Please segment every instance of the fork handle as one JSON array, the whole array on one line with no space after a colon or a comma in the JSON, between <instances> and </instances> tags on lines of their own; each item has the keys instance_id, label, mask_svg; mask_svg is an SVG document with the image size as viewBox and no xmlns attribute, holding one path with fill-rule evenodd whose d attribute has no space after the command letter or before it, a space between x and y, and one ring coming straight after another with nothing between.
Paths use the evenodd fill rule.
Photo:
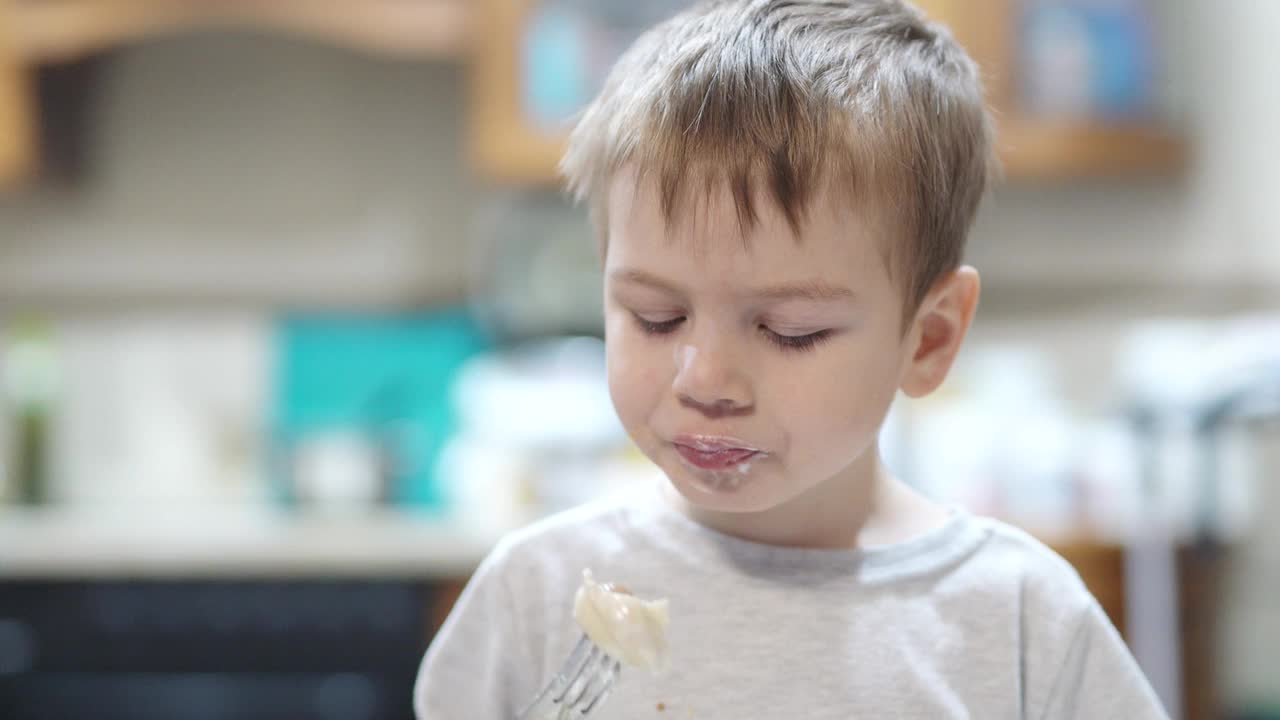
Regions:
<instances>
[{"instance_id":1,"label":"fork handle","mask_svg":"<svg viewBox=\"0 0 1280 720\"><path fill-rule=\"evenodd\" d=\"M555 691L565 689L576 674L575 670L580 671L592 644L588 637L584 633L561 667L557 670L557 674L547 683L523 711L514 720L545 720L545 718L534 714L538 710L545 711L553 708L544 707L548 698L552 696ZM567 708L561 705L557 720L565 720L569 717Z\"/></svg>"}]
</instances>

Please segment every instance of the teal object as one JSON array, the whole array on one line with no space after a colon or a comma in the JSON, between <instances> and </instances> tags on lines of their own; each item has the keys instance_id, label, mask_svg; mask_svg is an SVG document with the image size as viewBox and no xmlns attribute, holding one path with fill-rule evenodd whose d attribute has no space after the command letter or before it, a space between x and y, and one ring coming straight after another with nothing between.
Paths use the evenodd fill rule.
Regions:
<instances>
[{"instance_id":1,"label":"teal object","mask_svg":"<svg viewBox=\"0 0 1280 720\"><path fill-rule=\"evenodd\" d=\"M383 450L389 463L385 500L393 504L443 510L444 496L436 482L434 470L441 448L456 426L449 393L458 371L469 358L488 349L491 343L463 309L397 315L293 316L282 319L278 327L274 432L277 460L274 480L277 497L287 503L292 496L288 467L292 448L307 435L340 429L360 431Z\"/></svg>"},{"instance_id":2,"label":"teal object","mask_svg":"<svg viewBox=\"0 0 1280 720\"><path fill-rule=\"evenodd\" d=\"M554 6L538 11L532 22L523 46L524 56L522 64L525 110L535 123L548 129L561 129L589 99L585 70L588 65L583 45L585 28L572 11Z\"/></svg>"}]
</instances>

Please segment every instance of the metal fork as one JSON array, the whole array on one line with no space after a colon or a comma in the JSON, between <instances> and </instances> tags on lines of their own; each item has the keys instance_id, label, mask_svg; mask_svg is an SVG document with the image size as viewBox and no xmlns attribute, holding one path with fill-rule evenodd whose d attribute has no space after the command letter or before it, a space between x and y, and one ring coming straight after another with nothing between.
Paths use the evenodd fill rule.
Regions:
<instances>
[{"instance_id":1,"label":"metal fork","mask_svg":"<svg viewBox=\"0 0 1280 720\"><path fill-rule=\"evenodd\" d=\"M563 664L556 675L519 716L516 720L567 720L586 717L603 703L620 673L621 664L601 650L584 634Z\"/></svg>"}]
</instances>

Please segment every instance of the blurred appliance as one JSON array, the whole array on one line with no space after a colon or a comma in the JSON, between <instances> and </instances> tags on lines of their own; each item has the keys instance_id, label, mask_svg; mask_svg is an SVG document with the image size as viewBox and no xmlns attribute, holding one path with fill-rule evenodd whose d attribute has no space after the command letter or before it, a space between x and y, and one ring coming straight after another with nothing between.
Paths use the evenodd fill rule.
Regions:
<instances>
[{"instance_id":1,"label":"blurred appliance","mask_svg":"<svg viewBox=\"0 0 1280 720\"><path fill-rule=\"evenodd\" d=\"M544 514L576 505L658 472L633 449L613 409L605 375L603 343L598 339L580 337L538 341L474 359L461 373L453 395L459 418L459 431L446 448L440 464L441 480L449 488L451 506L465 524L490 532L502 532Z\"/></svg>"},{"instance_id":2,"label":"blurred appliance","mask_svg":"<svg viewBox=\"0 0 1280 720\"><path fill-rule=\"evenodd\" d=\"M14 720L412 720L411 693L416 668L432 632L426 610L436 602L436 586L398 580L298 581L242 580L85 581L9 580L0 585L0 718Z\"/></svg>"},{"instance_id":3,"label":"blurred appliance","mask_svg":"<svg viewBox=\"0 0 1280 720\"><path fill-rule=\"evenodd\" d=\"M1221 500L1214 491L1223 477L1235 473L1249 478L1247 504L1254 508L1280 508L1280 320L1268 325L1249 325L1248 337L1236 336L1234 345L1243 348L1249 361L1230 365L1230 379L1203 403L1195 427L1199 439L1205 520L1201 525L1200 546L1204 554L1221 553L1212 521ZM1275 602L1280 589L1280 524L1265 517L1262 509L1234 543L1222 577L1220 605L1216 625L1223 629L1220 662L1212 663L1225 707L1245 717L1280 718L1280 680L1275 671L1280 659L1280 603Z\"/></svg>"},{"instance_id":4,"label":"blurred appliance","mask_svg":"<svg viewBox=\"0 0 1280 720\"><path fill-rule=\"evenodd\" d=\"M1216 323L1156 324L1135 334L1128 360L1137 391L1131 414L1134 430L1143 447L1144 513L1135 529L1127 567L1128 627L1134 652L1173 717L1200 717L1221 711L1222 704L1236 711L1280 705L1280 690L1271 671L1277 661L1275 636L1264 633L1266 628L1280 629L1280 612L1273 601L1280 582L1280 534L1256 509L1280 505L1275 488L1280 441L1280 320L1263 317ZM1175 547L1179 536L1191 540L1191 551L1179 569ZM1198 576L1203 581L1190 597L1179 590ZM1184 695L1199 704L1183 708L1183 685L1194 690ZM1184 637L1197 645L1181 648ZM1196 607L1179 606L1192 599Z\"/></svg>"},{"instance_id":5,"label":"blurred appliance","mask_svg":"<svg viewBox=\"0 0 1280 720\"><path fill-rule=\"evenodd\" d=\"M603 336L602 296L603 288L597 240L593 236L585 212L575 209L559 193L513 191L493 198L482 210L474 238L470 245L470 303L486 329L498 338L511 341L542 337L581 334Z\"/></svg>"}]
</instances>

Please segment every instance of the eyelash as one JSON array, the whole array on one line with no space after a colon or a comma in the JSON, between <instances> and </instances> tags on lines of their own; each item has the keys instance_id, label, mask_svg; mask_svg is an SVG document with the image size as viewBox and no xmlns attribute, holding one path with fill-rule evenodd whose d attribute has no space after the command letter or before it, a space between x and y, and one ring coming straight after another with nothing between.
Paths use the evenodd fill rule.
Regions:
<instances>
[{"instance_id":1,"label":"eyelash","mask_svg":"<svg viewBox=\"0 0 1280 720\"><path fill-rule=\"evenodd\" d=\"M824 330L801 336L788 336L779 334L761 325L761 331L775 346L784 351L808 351L813 349L830 338L831 330Z\"/></svg>"},{"instance_id":2,"label":"eyelash","mask_svg":"<svg viewBox=\"0 0 1280 720\"><path fill-rule=\"evenodd\" d=\"M784 352L799 351L808 351L813 349L830 338L831 330L825 330L801 336L789 336L776 333L761 324L760 329L762 333L771 343ZM684 321L685 317L679 317L659 322L648 321L638 315L634 315L635 320L643 332L650 335L665 335L674 332Z\"/></svg>"},{"instance_id":3,"label":"eyelash","mask_svg":"<svg viewBox=\"0 0 1280 720\"><path fill-rule=\"evenodd\" d=\"M655 335L664 335L673 332L684 322L685 318L681 317L674 318L670 320L658 322L649 321L637 315L633 316L640 327L646 334Z\"/></svg>"}]
</instances>

